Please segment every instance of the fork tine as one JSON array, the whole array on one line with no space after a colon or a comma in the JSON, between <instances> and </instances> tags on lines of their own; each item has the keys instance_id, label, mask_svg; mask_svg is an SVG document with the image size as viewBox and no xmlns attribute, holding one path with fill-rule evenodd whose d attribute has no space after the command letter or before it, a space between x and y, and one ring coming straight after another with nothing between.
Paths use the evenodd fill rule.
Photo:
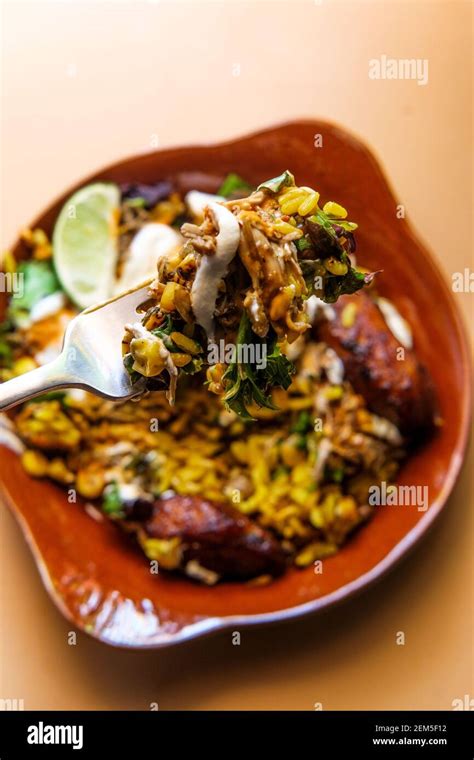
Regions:
<instances>
[{"instance_id":1,"label":"fork tine","mask_svg":"<svg viewBox=\"0 0 474 760\"><path fill-rule=\"evenodd\" d=\"M138 382L132 387L123 364L120 341L123 336L125 324L134 320L137 307L148 299L150 281L137 288L107 302L85 310L71 321L66 329L62 353L56 360L21 376L0 384L0 410L6 409L51 389L60 388L80 388L91 391L103 397L111 399L127 399L141 393L143 383Z\"/></svg>"},{"instance_id":2,"label":"fork tine","mask_svg":"<svg viewBox=\"0 0 474 760\"><path fill-rule=\"evenodd\" d=\"M115 310L119 310L131 312L135 309L142 303L148 299L148 292L152 280L149 280L141 286L132 290L128 293L123 294L116 296L108 301L89 308L82 312L80 316L94 313L100 310L112 308Z\"/></svg>"}]
</instances>

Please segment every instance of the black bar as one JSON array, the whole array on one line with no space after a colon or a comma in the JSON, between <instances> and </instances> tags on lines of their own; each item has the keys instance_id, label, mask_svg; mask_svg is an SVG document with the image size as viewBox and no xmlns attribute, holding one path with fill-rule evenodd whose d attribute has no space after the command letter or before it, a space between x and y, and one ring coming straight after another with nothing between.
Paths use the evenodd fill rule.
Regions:
<instances>
[{"instance_id":1,"label":"black bar","mask_svg":"<svg viewBox=\"0 0 474 760\"><path fill-rule=\"evenodd\" d=\"M356 757L403 757L469 759L474 757L473 713L468 711L370 712L315 711L311 712L202 712L198 711L182 712L72 712L0 711L0 760L19 760L26 756L39 758L96 757L99 751L104 751L107 757L155 758L182 757L185 751L221 758L241 752L244 759L251 752L253 757L259 747L263 749L262 760L270 757L270 752L276 751L276 757L283 757L283 746L293 746L290 758L325 758Z\"/></svg>"}]
</instances>

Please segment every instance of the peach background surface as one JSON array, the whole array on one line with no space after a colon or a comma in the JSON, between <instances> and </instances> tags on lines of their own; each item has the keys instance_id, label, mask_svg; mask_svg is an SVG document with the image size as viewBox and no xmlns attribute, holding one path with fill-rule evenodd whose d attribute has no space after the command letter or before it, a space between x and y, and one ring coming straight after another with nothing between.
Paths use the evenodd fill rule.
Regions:
<instances>
[{"instance_id":1,"label":"peach background surface","mask_svg":"<svg viewBox=\"0 0 474 760\"><path fill-rule=\"evenodd\" d=\"M23 226L66 187L105 164L154 147L221 140L295 117L316 117L336 121L365 139L379 156L411 222L430 247L449 281L453 273L472 266L472 4L468 2L338 2L330 0L294 2L40 2L2 2L1 246L5 249ZM69 628L48 599L19 530L11 516L1 509L1 698L23 699L26 709L148 709L153 701L163 709L314 709L315 702L327 709L450 709L452 700L473 694L472 667L473 613L472 578L473 535L472 456L443 515L421 546L385 580L356 599L313 618L269 629L243 630L240 648L232 645L230 633L162 652L137 653L111 650L80 634L75 647L66 644ZM369 59L383 56L428 59L430 81L422 87L415 81L371 81L368 76ZM457 294L467 324L472 330L474 294ZM405 632L405 646L395 644L398 631Z\"/></svg>"}]
</instances>

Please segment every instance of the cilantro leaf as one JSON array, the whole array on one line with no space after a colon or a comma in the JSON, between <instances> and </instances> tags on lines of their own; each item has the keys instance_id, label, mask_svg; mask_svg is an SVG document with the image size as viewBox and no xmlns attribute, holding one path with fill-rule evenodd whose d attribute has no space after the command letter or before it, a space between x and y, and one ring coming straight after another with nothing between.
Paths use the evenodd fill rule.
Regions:
<instances>
[{"instance_id":1,"label":"cilantro leaf","mask_svg":"<svg viewBox=\"0 0 474 760\"><path fill-rule=\"evenodd\" d=\"M324 295L323 300L328 303L334 303L342 295L355 293L371 281L373 275L368 275L350 267L346 275L340 276L331 276L327 277L324 283Z\"/></svg>"},{"instance_id":2,"label":"cilantro leaf","mask_svg":"<svg viewBox=\"0 0 474 760\"><path fill-rule=\"evenodd\" d=\"M121 499L118 485L115 481L106 486L103 493L102 502L102 509L105 514L119 518L124 517L122 500Z\"/></svg>"},{"instance_id":3,"label":"cilantro leaf","mask_svg":"<svg viewBox=\"0 0 474 760\"><path fill-rule=\"evenodd\" d=\"M217 194L226 198L241 191L243 195L247 194L252 191L252 186L243 179L238 174L230 172L226 177L217 192Z\"/></svg>"},{"instance_id":4,"label":"cilantro leaf","mask_svg":"<svg viewBox=\"0 0 474 760\"><path fill-rule=\"evenodd\" d=\"M254 404L260 407L276 410L269 394L274 387L288 388L291 382L291 376L295 370L294 366L286 356L281 353L274 334L268 339L261 338L253 332L248 315L245 311L241 318L237 338L236 361L230 364L223 376L223 382L225 390L223 401L226 407L234 412L243 419L253 420L247 408ZM258 345L259 343L265 346L267 352L265 367L258 368L256 363L239 362L239 346L246 345Z\"/></svg>"},{"instance_id":5,"label":"cilantro leaf","mask_svg":"<svg viewBox=\"0 0 474 760\"><path fill-rule=\"evenodd\" d=\"M16 324L22 316L26 316L37 303L47 296L61 290L60 284L52 265L50 261L33 260L22 262L17 267L16 274L20 276L20 282L22 283L21 292L17 295L13 295L10 301L8 309L8 318Z\"/></svg>"},{"instance_id":6,"label":"cilantro leaf","mask_svg":"<svg viewBox=\"0 0 474 760\"><path fill-rule=\"evenodd\" d=\"M277 193L281 191L283 187L292 186L295 184L294 176L286 169L282 174L274 178L272 178L260 184L257 188L257 190L265 189L273 193Z\"/></svg>"},{"instance_id":7,"label":"cilantro leaf","mask_svg":"<svg viewBox=\"0 0 474 760\"><path fill-rule=\"evenodd\" d=\"M12 364L13 354L13 350L10 339L13 328L13 324L7 320L0 324L0 366L3 368L10 368Z\"/></svg>"}]
</instances>

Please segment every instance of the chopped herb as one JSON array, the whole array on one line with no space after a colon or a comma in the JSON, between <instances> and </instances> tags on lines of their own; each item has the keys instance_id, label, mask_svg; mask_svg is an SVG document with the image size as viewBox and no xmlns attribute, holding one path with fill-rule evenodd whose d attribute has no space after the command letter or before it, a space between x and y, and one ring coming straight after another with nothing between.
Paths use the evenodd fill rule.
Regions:
<instances>
[{"instance_id":1,"label":"chopped herb","mask_svg":"<svg viewBox=\"0 0 474 760\"><path fill-rule=\"evenodd\" d=\"M116 482L111 482L104 490L102 500L102 509L105 514L113 517L120 518L124 516L122 508L123 506L118 485Z\"/></svg>"},{"instance_id":2,"label":"chopped herb","mask_svg":"<svg viewBox=\"0 0 474 760\"><path fill-rule=\"evenodd\" d=\"M267 357L267 364L265 370L258 370L265 373L265 377L268 387L280 387L286 390L291 385L291 376L295 373L295 368L293 364L281 351L275 340L271 348L271 352ZM270 347L271 344L266 344Z\"/></svg>"},{"instance_id":3,"label":"chopped herb","mask_svg":"<svg viewBox=\"0 0 474 760\"><path fill-rule=\"evenodd\" d=\"M313 427L313 425L311 417L307 410L304 410L300 412L295 423L291 428L291 432L304 434L310 431Z\"/></svg>"},{"instance_id":4,"label":"chopped herb","mask_svg":"<svg viewBox=\"0 0 474 760\"><path fill-rule=\"evenodd\" d=\"M10 342L10 334L14 326L7 320L0 324L0 365L4 368L11 368L13 357L13 351Z\"/></svg>"},{"instance_id":5,"label":"chopped herb","mask_svg":"<svg viewBox=\"0 0 474 760\"><path fill-rule=\"evenodd\" d=\"M226 198L239 192L244 196L252 191L252 186L243 179L237 173L229 173L224 180L217 192L217 194Z\"/></svg>"},{"instance_id":6,"label":"chopped herb","mask_svg":"<svg viewBox=\"0 0 474 760\"><path fill-rule=\"evenodd\" d=\"M324 293L322 297L325 302L329 303L333 303L342 295L355 293L372 280L374 275L373 273L365 274L350 266L346 275L340 276L328 276L324 283Z\"/></svg>"},{"instance_id":7,"label":"chopped herb","mask_svg":"<svg viewBox=\"0 0 474 760\"><path fill-rule=\"evenodd\" d=\"M180 330L180 328L175 322L170 315L166 315L164 322L158 327L151 330L150 332L162 340L168 350L173 351L177 350L173 342L170 337L171 332Z\"/></svg>"},{"instance_id":8,"label":"chopped herb","mask_svg":"<svg viewBox=\"0 0 474 760\"><path fill-rule=\"evenodd\" d=\"M17 266L17 275L20 275L20 280L22 283L22 290L21 294L17 296L13 295L10 301L7 313L10 320L16 325L22 318L26 317L33 307L40 301L47 296L61 290L60 284L52 265L50 261L33 260L22 262Z\"/></svg>"},{"instance_id":9,"label":"chopped herb","mask_svg":"<svg viewBox=\"0 0 474 760\"><path fill-rule=\"evenodd\" d=\"M374 278L374 273L364 274L353 267L349 255L355 248L355 242L351 231L345 232L346 228L355 229L357 225L338 219L333 219L319 208L316 214L307 219L305 225L306 232L314 247L318 260L323 259L344 264L347 271L343 274L333 274L323 268L313 266L307 261L300 262L302 270L309 292L313 292L312 276L311 267L322 284L322 290L318 288L318 296L327 303L334 303L341 295L355 293Z\"/></svg>"},{"instance_id":10,"label":"chopped herb","mask_svg":"<svg viewBox=\"0 0 474 760\"><path fill-rule=\"evenodd\" d=\"M301 270L309 295L313 294L314 288L315 278L320 277L323 281L327 274L324 266L320 260L304 259L299 262Z\"/></svg>"},{"instance_id":11,"label":"chopped herb","mask_svg":"<svg viewBox=\"0 0 474 760\"><path fill-rule=\"evenodd\" d=\"M9 344L3 337L0 341L0 360L4 367L10 367L12 360L12 350Z\"/></svg>"},{"instance_id":12,"label":"chopped herb","mask_svg":"<svg viewBox=\"0 0 474 760\"><path fill-rule=\"evenodd\" d=\"M331 470L330 469L329 475L333 482L338 483L342 483L344 476L344 469L343 467L339 467Z\"/></svg>"},{"instance_id":13,"label":"chopped herb","mask_svg":"<svg viewBox=\"0 0 474 760\"><path fill-rule=\"evenodd\" d=\"M312 247L312 243L311 242L307 236L304 236L294 241L297 249L298 251L302 252Z\"/></svg>"},{"instance_id":14,"label":"chopped herb","mask_svg":"<svg viewBox=\"0 0 474 760\"><path fill-rule=\"evenodd\" d=\"M200 357L193 357L190 362L181 368L184 373L189 374L195 374L199 372L203 369L204 363L204 359Z\"/></svg>"},{"instance_id":15,"label":"chopped herb","mask_svg":"<svg viewBox=\"0 0 474 760\"><path fill-rule=\"evenodd\" d=\"M307 440L307 435L301 435L303 434L299 435L297 440L296 443L296 448L300 450L306 450L308 441Z\"/></svg>"},{"instance_id":16,"label":"chopped herb","mask_svg":"<svg viewBox=\"0 0 474 760\"><path fill-rule=\"evenodd\" d=\"M290 470L291 469L283 465L278 465L275 469L272 474L272 479L275 479L281 475L285 475L289 474Z\"/></svg>"},{"instance_id":17,"label":"chopped herb","mask_svg":"<svg viewBox=\"0 0 474 760\"><path fill-rule=\"evenodd\" d=\"M166 348L172 353L183 353L183 348L176 344L170 337L172 332L181 333L184 326L184 322L179 320L173 319L170 315L166 315L164 322L158 327L151 330L150 332L162 340ZM200 346L201 353L204 352L198 341L194 340L195 343Z\"/></svg>"},{"instance_id":18,"label":"chopped herb","mask_svg":"<svg viewBox=\"0 0 474 760\"><path fill-rule=\"evenodd\" d=\"M223 401L226 407L234 412L244 419L253 419L248 411L248 406L255 404L260 407L276 410L271 400L269 393L273 387L281 387L287 389L291 383L291 376L295 370L294 366L285 355L281 353L276 341L275 335L270 340L266 340L267 352L266 367L258 369L255 364L236 361L227 368L222 379L225 390ZM248 315L245 311L241 318L237 338L237 346L261 343L265 341L253 332Z\"/></svg>"},{"instance_id":19,"label":"chopped herb","mask_svg":"<svg viewBox=\"0 0 474 760\"><path fill-rule=\"evenodd\" d=\"M131 384L133 385L141 379L143 379L143 375L132 369L135 362L134 358L131 353L127 353L124 357L123 361L125 369L129 375Z\"/></svg>"},{"instance_id":20,"label":"chopped herb","mask_svg":"<svg viewBox=\"0 0 474 760\"><path fill-rule=\"evenodd\" d=\"M315 214L308 218L309 222L316 224L323 228L331 237L336 238L341 235L341 231L345 231L351 233L357 229L358 225L352 222L346 221L328 214L323 210L318 208L315 213Z\"/></svg>"},{"instance_id":21,"label":"chopped herb","mask_svg":"<svg viewBox=\"0 0 474 760\"><path fill-rule=\"evenodd\" d=\"M291 186L295 184L294 176L287 170L280 175L274 178L268 180L260 184L257 188L258 191L263 189L268 190L273 193L277 193L281 191L283 187Z\"/></svg>"},{"instance_id":22,"label":"chopped herb","mask_svg":"<svg viewBox=\"0 0 474 760\"><path fill-rule=\"evenodd\" d=\"M131 208L142 208L146 207L146 199L142 197L138 196L137 197L129 198L130 199L125 199L124 204L125 202L127 206Z\"/></svg>"},{"instance_id":23,"label":"chopped herb","mask_svg":"<svg viewBox=\"0 0 474 760\"><path fill-rule=\"evenodd\" d=\"M358 228L358 224L344 220L338 220L336 225L335 226L341 227L344 231L352 233L353 232Z\"/></svg>"},{"instance_id":24,"label":"chopped herb","mask_svg":"<svg viewBox=\"0 0 474 760\"><path fill-rule=\"evenodd\" d=\"M157 328L151 330L152 333L159 336L159 332L168 336L174 331L180 331L181 325L177 321L172 318L170 314L166 314L165 318L161 325Z\"/></svg>"}]
</instances>

